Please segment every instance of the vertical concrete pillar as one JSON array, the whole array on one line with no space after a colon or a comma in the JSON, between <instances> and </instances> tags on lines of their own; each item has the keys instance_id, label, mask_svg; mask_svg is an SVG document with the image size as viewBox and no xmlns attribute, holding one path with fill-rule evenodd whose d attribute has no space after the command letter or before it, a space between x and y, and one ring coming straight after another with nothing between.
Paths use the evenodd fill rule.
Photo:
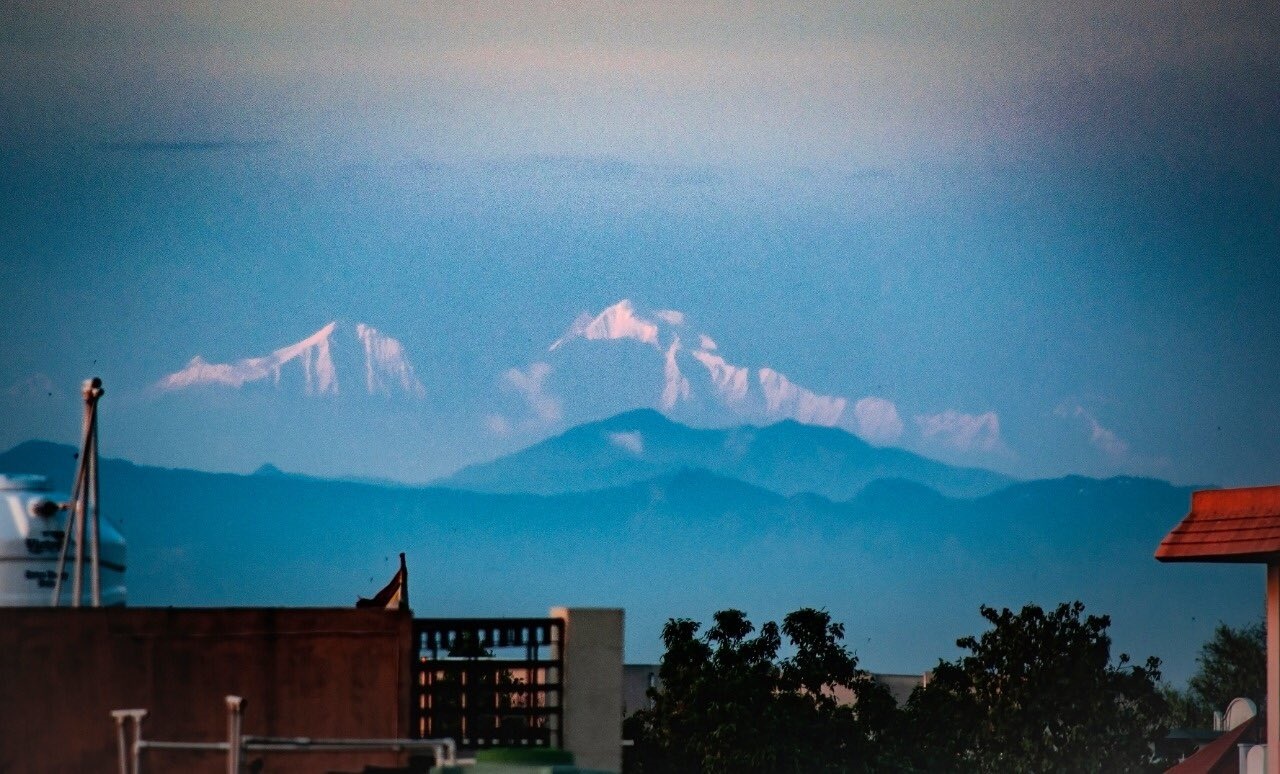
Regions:
<instances>
[{"instance_id":1,"label":"vertical concrete pillar","mask_svg":"<svg viewBox=\"0 0 1280 774\"><path fill-rule=\"evenodd\" d=\"M1267 590L1266 607L1267 629L1267 687L1265 705L1267 731L1266 744L1266 770L1268 774L1280 774L1280 564L1274 560L1268 563L1266 585Z\"/></svg>"},{"instance_id":2,"label":"vertical concrete pillar","mask_svg":"<svg viewBox=\"0 0 1280 774\"><path fill-rule=\"evenodd\" d=\"M573 754L578 767L616 772L621 770L621 725L624 611L616 608L556 608L550 610L550 616L565 619L565 636L561 652L563 663L563 723L565 748Z\"/></svg>"}]
</instances>

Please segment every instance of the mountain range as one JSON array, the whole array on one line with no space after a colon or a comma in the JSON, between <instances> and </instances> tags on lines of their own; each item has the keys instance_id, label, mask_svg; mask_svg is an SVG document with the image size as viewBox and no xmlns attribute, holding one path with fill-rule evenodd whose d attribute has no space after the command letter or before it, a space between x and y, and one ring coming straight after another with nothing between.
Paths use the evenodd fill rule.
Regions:
<instances>
[{"instance_id":1,"label":"mountain range","mask_svg":"<svg viewBox=\"0 0 1280 774\"><path fill-rule=\"evenodd\" d=\"M711 431L688 428L651 412L631 412L573 430L515 455L460 472L438 486L414 487L309 478L266 468L248 476L148 467L106 458L101 465L103 510L129 539L129 601L141 605L346 605L386 583L399 550L408 553L412 602L417 615L537 615L553 604L625 606L627 613L627 658L650 662L659 656L658 633L667 617L707 619L714 610L738 606L759 622L804 605L824 607L847 626L848 642L868 669L917 673L954 654L954 640L983 629L977 606L1084 600L1090 611L1111 614L1116 645L1136 656L1164 657L1169 679L1182 680L1193 670L1195 653L1219 619L1242 624L1261 611L1261 575L1252 567L1156 564L1154 545L1188 508L1190 489L1151 479L1074 477L1018 483L867 445L841 431L785 423ZM73 447L29 441L0 455L0 471L44 473L65 489L75 466Z\"/></svg>"},{"instance_id":2,"label":"mountain range","mask_svg":"<svg viewBox=\"0 0 1280 774\"><path fill-rule=\"evenodd\" d=\"M994 411L972 414L954 409L914 416L910 428L891 399L872 395L854 398L815 392L774 367L742 364L729 360L712 336L694 326L687 314L673 309L644 310L624 297L595 314L583 312L562 334L524 366L511 367L500 375L499 384L526 404L488 412L484 423L500 437L518 429L544 431L562 422L567 407L573 417L590 416L592 404L611 404L651 406L701 424L731 421L773 422L787 418L812 426L843 428L874 444L891 444L908 435L952 451L987 453L1003 451L998 415ZM168 393L209 386L238 389L250 384L293 382L308 396L336 395L359 385L369 394L400 394L423 398L428 395L402 342L364 323L349 325L333 321L300 340L266 354L213 363L196 354L183 368L158 378L153 387Z\"/></svg>"},{"instance_id":3,"label":"mountain range","mask_svg":"<svg viewBox=\"0 0 1280 774\"><path fill-rule=\"evenodd\" d=\"M764 427L746 425L722 429L695 429L673 421L653 409L638 409L598 422L584 424L522 450L487 463L471 465L436 483L442 486L488 492L522 492L544 494L590 490L633 483L690 468L703 469L785 495L812 493L835 499L851 498L873 480L895 478L920 483L949 496L970 497L986 494L1013 483L1011 478L982 469L954 467L899 448L877 447L844 430L786 420Z\"/></svg>"},{"instance_id":4,"label":"mountain range","mask_svg":"<svg viewBox=\"0 0 1280 774\"><path fill-rule=\"evenodd\" d=\"M404 341L364 322L330 321L298 339L258 339L252 348L213 336L171 358L163 370L147 371L145 395L128 397L129 425L117 436L130 456L151 461L173 459L194 467L247 470L268 461L327 476L349 473L365 480L392 479L493 491L548 493L635 481L684 467L705 468L785 494L812 492L845 499L876 478L898 477L925 482L944 494L973 497L1012 482L1006 474L1018 471L1018 455L1004 443L999 415L990 407L935 403L912 408L852 386L865 380L834 364L794 371L770 362L755 362L731 330L719 344L692 316L674 309L647 308L624 297L598 311L584 312L560 332L532 333L527 346L486 359L415 359L415 346L431 352L432 339L409 326ZM688 431L678 438L672 427L616 427L606 437L585 437L575 428L635 407L648 407L686 426L729 430ZM31 437L49 423L33 396L13 409L28 421L8 429L7 444ZM547 463L567 454L584 465L554 468L554 478L539 482ZM538 444L505 464L477 463L530 446ZM14 388L24 395L42 394L35 382ZM204 444L211 426L226 442ZM815 451L807 457L788 448L795 444Z\"/></svg>"}]
</instances>

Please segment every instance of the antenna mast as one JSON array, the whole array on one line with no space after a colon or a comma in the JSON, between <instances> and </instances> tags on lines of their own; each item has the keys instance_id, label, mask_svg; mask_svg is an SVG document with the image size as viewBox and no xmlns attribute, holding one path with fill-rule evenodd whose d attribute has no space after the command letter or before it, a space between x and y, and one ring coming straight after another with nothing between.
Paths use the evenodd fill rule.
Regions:
<instances>
[{"instance_id":1,"label":"antenna mast","mask_svg":"<svg viewBox=\"0 0 1280 774\"><path fill-rule=\"evenodd\" d=\"M86 526L89 534L90 581L91 603L93 607L101 607L100 588L100 534L98 466L97 411L98 402L104 392L101 379L95 377L84 382L82 393L84 400L84 415L82 439L71 500L61 506L72 513L67 523L59 556L52 601L54 607L59 607L69 548L74 533L75 547L71 607L80 607L83 590L82 579L84 575Z\"/></svg>"}]
</instances>

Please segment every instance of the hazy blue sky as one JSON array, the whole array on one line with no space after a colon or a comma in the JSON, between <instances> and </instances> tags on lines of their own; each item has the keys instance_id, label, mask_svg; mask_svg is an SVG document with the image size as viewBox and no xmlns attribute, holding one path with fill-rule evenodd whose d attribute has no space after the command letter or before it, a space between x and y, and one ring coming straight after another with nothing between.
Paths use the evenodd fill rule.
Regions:
<instances>
[{"instance_id":1,"label":"hazy blue sky","mask_svg":"<svg viewBox=\"0 0 1280 774\"><path fill-rule=\"evenodd\" d=\"M285 469L425 480L607 412L662 402L666 348L680 336L678 366L691 387L669 410L689 422L764 421L803 413L804 395L847 401L835 423L878 441L1025 476L1136 473L1186 482L1265 483L1280 480L1280 276L1276 260L1280 236L1280 14L1273 3L820 4L634 3L409 4L249 3L0 3L0 281L9 309L0 328L0 447L32 437L75 438L77 381L95 372L107 379L103 452L150 463L243 471L269 460ZM286 364L282 383L165 392L155 385L194 357L229 364L302 340L332 320L372 325L404 346L424 395L301 395L299 363ZM648 322L664 309L682 311L686 322L664 326L656 348L637 341L580 341L547 351L582 312L595 315L623 298ZM766 402L761 367L804 389L748 409L724 405L693 352L704 332Z\"/></svg>"}]
</instances>

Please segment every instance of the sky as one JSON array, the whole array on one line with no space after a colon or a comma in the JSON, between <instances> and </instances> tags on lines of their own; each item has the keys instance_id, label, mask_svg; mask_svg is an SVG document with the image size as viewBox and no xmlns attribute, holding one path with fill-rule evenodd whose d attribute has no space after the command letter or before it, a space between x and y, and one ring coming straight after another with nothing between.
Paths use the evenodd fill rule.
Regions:
<instances>
[{"instance_id":1,"label":"sky","mask_svg":"<svg viewBox=\"0 0 1280 774\"><path fill-rule=\"evenodd\" d=\"M150 464L245 472L270 461L284 470L424 482L587 421L646 404L694 425L761 424L785 418L843 427L872 441L1021 477L1143 475L1184 483L1247 485L1280 481L1280 270L1280 14L1271 3L490 3L31 3L0 0L0 286L10 306L0 326L0 447L37 437L74 442L80 379L103 377L102 452Z\"/></svg>"}]
</instances>

